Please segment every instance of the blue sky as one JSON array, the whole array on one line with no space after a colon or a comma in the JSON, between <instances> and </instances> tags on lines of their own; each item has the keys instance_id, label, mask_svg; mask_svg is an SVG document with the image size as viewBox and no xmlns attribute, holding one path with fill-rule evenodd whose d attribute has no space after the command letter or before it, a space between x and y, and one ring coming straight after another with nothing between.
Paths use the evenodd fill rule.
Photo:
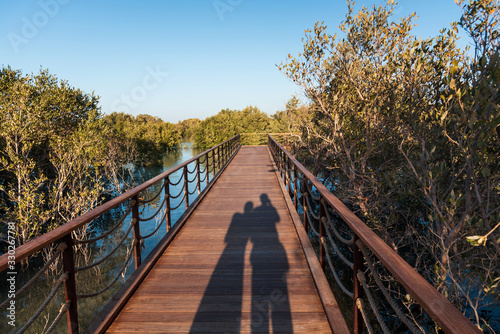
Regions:
<instances>
[{"instance_id":1,"label":"blue sky","mask_svg":"<svg viewBox=\"0 0 500 334\"><path fill-rule=\"evenodd\" d=\"M144 113L161 117L165 121L173 122L194 117L202 119L215 114L225 108L240 109L253 104L269 114L283 109L286 102L293 94L299 95L301 91L277 69L276 65L286 60L288 53L296 55L301 49L305 29L312 28L317 21L324 21L333 35L348 10L345 0L184 0L166 1L40 0L0 0L0 66L10 66L25 73L38 72L40 66L86 92L99 95L103 112L121 111L135 115ZM415 11L419 17L415 34L426 37L435 35L451 22L460 19L461 9L451 0L400 0L395 14L402 17ZM374 0L358 0L357 6L370 6L383 2Z\"/></svg>"}]
</instances>

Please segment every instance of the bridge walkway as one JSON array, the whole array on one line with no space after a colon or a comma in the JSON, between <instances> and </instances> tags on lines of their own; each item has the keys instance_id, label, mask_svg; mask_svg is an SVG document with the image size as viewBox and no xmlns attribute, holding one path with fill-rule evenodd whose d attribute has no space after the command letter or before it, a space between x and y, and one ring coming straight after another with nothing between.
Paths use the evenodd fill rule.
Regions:
<instances>
[{"instance_id":1,"label":"bridge walkway","mask_svg":"<svg viewBox=\"0 0 500 334\"><path fill-rule=\"evenodd\" d=\"M331 329L289 211L267 147L242 147L233 160L160 258L108 329L108 333L315 333L331 333Z\"/></svg>"}]
</instances>

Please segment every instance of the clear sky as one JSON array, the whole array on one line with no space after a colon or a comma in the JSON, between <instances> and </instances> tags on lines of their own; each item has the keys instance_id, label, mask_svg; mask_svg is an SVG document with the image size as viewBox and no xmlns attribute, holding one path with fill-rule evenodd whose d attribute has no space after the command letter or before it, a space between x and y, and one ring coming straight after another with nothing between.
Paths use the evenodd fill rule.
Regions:
<instances>
[{"instance_id":1,"label":"clear sky","mask_svg":"<svg viewBox=\"0 0 500 334\"><path fill-rule=\"evenodd\" d=\"M47 68L53 74L88 93L99 95L103 112L121 111L135 115L143 113L158 116L166 121L173 122L194 117L202 119L215 114L224 108L240 109L253 104L269 114L284 109L285 101L301 91L277 69L276 65L286 60L288 54L297 55L301 48L305 29L312 28L316 21L324 21L332 34L339 31L338 27L348 9L345 0L192 0L137 1L121 0L0 0L0 65L20 69L25 73L38 72L40 67ZM426 37L435 35L443 28L460 18L461 10L452 0L400 0L396 12L397 17L416 12L419 17L415 34ZM383 2L375 0L358 0L358 5L372 6Z\"/></svg>"}]
</instances>

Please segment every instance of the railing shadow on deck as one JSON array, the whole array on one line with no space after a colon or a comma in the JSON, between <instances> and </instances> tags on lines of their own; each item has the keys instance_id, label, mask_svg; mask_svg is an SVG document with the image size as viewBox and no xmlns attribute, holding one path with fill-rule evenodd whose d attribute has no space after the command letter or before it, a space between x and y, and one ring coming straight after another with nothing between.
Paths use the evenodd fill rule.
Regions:
<instances>
[{"instance_id":1,"label":"railing shadow on deck","mask_svg":"<svg viewBox=\"0 0 500 334\"><path fill-rule=\"evenodd\" d=\"M8 310L23 295L28 296L42 277L47 280L49 266L55 266L61 274L56 278L43 303L28 320L18 326L10 327L18 333L33 332L32 325L56 296L64 290L65 302L53 319L50 323L42 327L45 333L61 332L62 323L58 326L62 318L66 315L68 333L79 333L82 315L77 302L99 296L117 286L116 282L122 281L133 257L135 270L106 306L87 330L89 332L102 332L113 316L123 305L127 297L131 294L152 266L154 257L165 249L202 198L208 191L241 147L239 134L230 139L208 150L136 187L81 216L17 248L12 254L6 253L0 257L0 274L15 277L18 263L44 250L53 256L23 287L16 286L15 292L0 304L0 310L6 317L12 312ZM126 209L109 230L98 235L87 234L80 240L75 232L90 226L95 220L121 205L125 205ZM82 286L86 286L85 280L97 280L89 269L96 268L110 259L122 263L118 271L112 270L114 277L101 283L96 292L82 292ZM157 235L162 225L166 233L142 264L141 248L147 238ZM80 254L88 245L95 244L109 251L106 255L84 256ZM89 311L91 319L102 306L94 302L92 310L85 310L84 320L89 323ZM184 208L184 212L177 221L172 221L172 212L179 208ZM154 224L147 229L151 233L141 233L141 226ZM151 195L147 192L152 189L157 191ZM21 307L18 302L18 312ZM177 194L172 191L178 189Z\"/></svg>"},{"instance_id":2,"label":"railing shadow on deck","mask_svg":"<svg viewBox=\"0 0 500 334\"><path fill-rule=\"evenodd\" d=\"M207 321L224 321L224 332L238 334L241 330L243 294L244 268L245 255L247 246L252 245L250 260L252 268L251 287L251 308L248 316L252 333L263 332L286 333L293 334L293 330L286 277L289 267L288 259L284 247L280 241L276 226L280 221L280 217L276 209L272 204L267 194L263 193L260 197L260 206L255 207L253 202L247 202L244 207L243 213L235 213L225 237L226 246L214 270L201 301L191 327L190 333L203 333L206 328ZM214 307L226 303L225 312L210 313ZM269 330L272 325L272 331Z\"/></svg>"},{"instance_id":3,"label":"railing shadow on deck","mask_svg":"<svg viewBox=\"0 0 500 334\"><path fill-rule=\"evenodd\" d=\"M367 226L336 197L310 172L299 162L276 140L272 136L268 136L268 147L279 170L280 175L292 200L289 209L294 212L302 228L306 231L316 248L321 267L331 282L331 286L340 305L345 301L349 301L353 311L343 309L343 315L354 333L361 333L366 330L370 333L408 333L423 333L430 329L415 321L415 316L410 309L405 307L394 293L398 289L409 295L421 308L417 312L423 309L429 318L447 333L481 333L481 331ZM396 322L391 319L397 319L397 327L388 325L388 320L392 321L393 326ZM390 276L391 287L382 275Z\"/></svg>"}]
</instances>

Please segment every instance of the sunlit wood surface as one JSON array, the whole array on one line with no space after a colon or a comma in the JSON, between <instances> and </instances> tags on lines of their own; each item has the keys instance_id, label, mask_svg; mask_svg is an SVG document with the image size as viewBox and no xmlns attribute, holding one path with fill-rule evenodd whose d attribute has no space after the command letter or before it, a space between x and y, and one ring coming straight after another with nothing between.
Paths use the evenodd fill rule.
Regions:
<instances>
[{"instance_id":1,"label":"sunlit wood surface","mask_svg":"<svg viewBox=\"0 0 500 334\"><path fill-rule=\"evenodd\" d=\"M331 333L323 308L296 233L266 147L243 147L166 251L131 298L108 330L109 333Z\"/></svg>"}]
</instances>

